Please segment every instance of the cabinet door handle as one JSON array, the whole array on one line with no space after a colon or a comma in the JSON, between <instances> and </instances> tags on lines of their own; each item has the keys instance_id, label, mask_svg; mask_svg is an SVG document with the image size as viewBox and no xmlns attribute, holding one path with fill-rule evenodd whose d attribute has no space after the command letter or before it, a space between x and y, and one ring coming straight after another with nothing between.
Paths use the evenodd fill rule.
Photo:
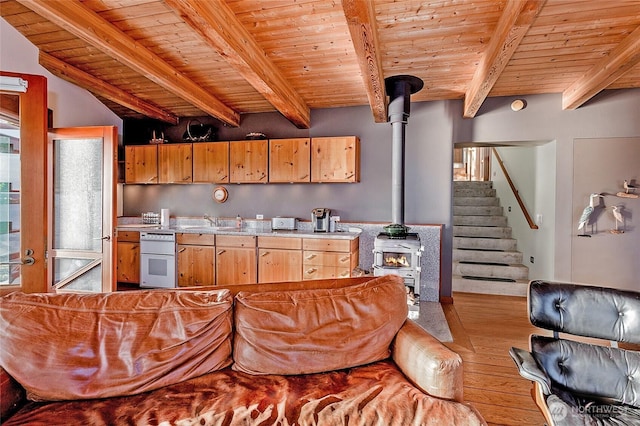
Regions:
<instances>
[{"instance_id":1,"label":"cabinet door handle","mask_svg":"<svg viewBox=\"0 0 640 426\"><path fill-rule=\"evenodd\" d=\"M344 271L344 272L340 274L340 277L347 277L349 276L349 272L348 271Z\"/></svg>"},{"instance_id":2,"label":"cabinet door handle","mask_svg":"<svg viewBox=\"0 0 640 426\"><path fill-rule=\"evenodd\" d=\"M263 252L262 254L261 252L261 257L262 257L266 256L270 254L269 252Z\"/></svg>"},{"instance_id":3,"label":"cabinet door handle","mask_svg":"<svg viewBox=\"0 0 640 426\"><path fill-rule=\"evenodd\" d=\"M180 248L178 251L178 253L181 253L185 251L187 249L183 247L184 248Z\"/></svg>"},{"instance_id":4,"label":"cabinet door handle","mask_svg":"<svg viewBox=\"0 0 640 426\"><path fill-rule=\"evenodd\" d=\"M315 268L311 268L306 271L307 274L311 274L317 271L317 269Z\"/></svg>"},{"instance_id":5,"label":"cabinet door handle","mask_svg":"<svg viewBox=\"0 0 640 426\"><path fill-rule=\"evenodd\" d=\"M340 261L341 262L345 262L349 260L350 258L350 256L345 256L341 258Z\"/></svg>"},{"instance_id":6,"label":"cabinet door handle","mask_svg":"<svg viewBox=\"0 0 640 426\"><path fill-rule=\"evenodd\" d=\"M315 254L311 254L305 257L307 258L305 259L310 260L316 257L316 255Z\"/></svg>"},{"instance_id":7,"label":"cabinet door handle","mask_svg":"<svg viewBox=\"0 0 640 426\"><path fill-rule=\"evenodd\" d=\"M216 253L219 255L220 255L226 252L226 250L220 250Z\"/></svg>"}]
</instances>

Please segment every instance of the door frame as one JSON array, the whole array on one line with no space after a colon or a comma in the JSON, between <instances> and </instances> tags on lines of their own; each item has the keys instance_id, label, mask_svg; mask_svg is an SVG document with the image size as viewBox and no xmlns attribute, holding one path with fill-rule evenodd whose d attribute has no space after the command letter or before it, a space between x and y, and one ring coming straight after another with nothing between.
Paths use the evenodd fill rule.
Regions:
<instances>
[{"instance_id":1,"label":"door frame","mask_svg":"<svg viewBox=\"0 0 640 426\"><path fill-rule=\"evenodd\" d=\"M47 97L47 80L45 76L0 71L0 75L21 78L27 81L28 87L26 92L19 93L20 103L19 111L20 131L21 187L20 198L20 248L22 255L26 249L34 250L31 255L35 261L32 265L22 265L21 270L20 286L1 286L0 295L19 290L26 293L43 292L48 291L47 270L47 238L48 232L47 223L47 138L48 120Z\"/></svg>"},{"instance_id":2,"label":"door frame","mask_svg":"<svg viewBox=\"0 0 640 426\"><path fill-rule=\"evenodd\" d=\"M102 204L103 208L102 221L102 281L101 292L111 292L117 290L117 265L116 258L117 246L115 238L115 232L117 220L117 155L118 131L116 126L91 126L87 127L60 128L50 129L48 141L48 157L53 159L53 140L58 139L82 139L101 138L103 142L103 177ZM47 172L48 179L47 200L47 222L50 231L47 237L47 243L53 253L53 161L50 161ZM54 291L53 282L53 254L48 259L48 265L47 282L50 289Z\"/></svg>"}]
</instances>

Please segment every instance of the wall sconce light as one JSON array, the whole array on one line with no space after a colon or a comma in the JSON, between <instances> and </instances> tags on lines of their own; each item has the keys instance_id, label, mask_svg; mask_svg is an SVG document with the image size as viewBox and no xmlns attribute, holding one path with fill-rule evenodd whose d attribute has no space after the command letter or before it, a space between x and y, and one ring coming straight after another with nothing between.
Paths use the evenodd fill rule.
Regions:
<instances>
[{"instance_id":1,"label":"wall sconce light","mask_svg":"<svg viewBox=\"0 0 640 426\"><path fill-rule=\"evenodd\" d=\"M4 91L25 93L27 91L28 83L27 81L17 77L4 76L0 76L0 91Z\"/></svg>"},{"instance_id":2,"label":"wall sconce light","mask_svg":"<svg viewBox=\"0 0 640 426\"><path fill-rule=\"evenodd\" d=\"M525 108L526 108L526 101L522 99L515 99L511 104L511 109L514 111L519 111Z\"/></svg>"}]
</instances>

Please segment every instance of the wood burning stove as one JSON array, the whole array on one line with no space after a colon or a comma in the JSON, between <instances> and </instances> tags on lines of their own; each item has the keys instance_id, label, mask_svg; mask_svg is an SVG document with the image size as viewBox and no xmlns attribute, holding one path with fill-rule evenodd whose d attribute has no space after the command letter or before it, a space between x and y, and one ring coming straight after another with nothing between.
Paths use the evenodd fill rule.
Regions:
<instances>
[{"instance_id":1,"label":"wood burning stove","mask_svg":"<svg viewBox=\"0 0 640 426\"><path fill-rule=\"evenodd\" d=\"M376 238L374 242L374 262L373 266L374 276L379 276L393 274L403 277L406 286L412 287L415 293L419 290L420 276L421 272L420 261L424 248L420 242L419 236L414 233L408 233L400 238L381 233Z\"/></svg>"},{"instance_id":2,"label":"wood burning stove","mask_svg":"<svg viewBox=\"0 0 640 426\"><path fill-rule=\"evenodd\" d=\"M406 286L412 287L414 294L420 287L420 259L425 248L421 245L418 234L408 232L409 228L404 225L404 185L405 129L410 113L410 95L422 89L423 81L416 77L407 75L401 75L385 78L385 89L390 98L388 110L388 117L392 127L392 192L391 213L393 223L385 227L385 232L379 233L374 242L374 276L393 274L403 276Z\"/></svg>"}]
</instances>

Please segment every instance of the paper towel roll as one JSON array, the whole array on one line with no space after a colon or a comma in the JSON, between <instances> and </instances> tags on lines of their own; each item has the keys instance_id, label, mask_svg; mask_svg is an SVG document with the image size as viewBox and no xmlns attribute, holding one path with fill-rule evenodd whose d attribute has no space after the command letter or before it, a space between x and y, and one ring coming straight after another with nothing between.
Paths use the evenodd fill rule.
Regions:
<instances>
[{"instance_id":1,"label":"paper towel roll","mask_svg":"<svg viewBox=\"0 0 640 426\"><path fill-rule=\"evenodd\" d=\"M170 214L169 209L161 209L161 226L164 227L168 227L170 223Z\"/></svg>"}]
</instances>

